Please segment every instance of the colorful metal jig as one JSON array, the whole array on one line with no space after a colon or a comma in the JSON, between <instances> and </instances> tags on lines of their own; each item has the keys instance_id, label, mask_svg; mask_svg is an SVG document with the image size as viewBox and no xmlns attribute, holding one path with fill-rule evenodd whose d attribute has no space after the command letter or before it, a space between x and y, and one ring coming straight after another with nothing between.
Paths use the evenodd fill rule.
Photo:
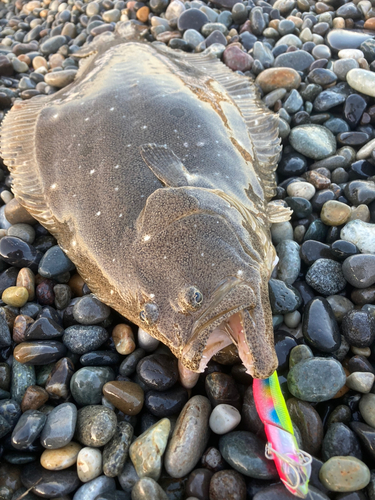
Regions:
<instances>
[{"instance_id":1,"label":"colorful metal jig","mask_svg":"<svg viewBox=\"0 0 375 500\"><path fill-rule=\"evenodd\" d=\"M268 378L263 380L259 379L254 379L253 384L253 393L257 411L265 427L265 430L268 441L265 454L268 459L273 459L279 474L281 480L289 491L300 498L305 498L308 492L308 483L311 472L311 465L312 459L310 455L299 449L294 433L292 423L280 387L276 371Z\"/></svg>"}]
</instances>

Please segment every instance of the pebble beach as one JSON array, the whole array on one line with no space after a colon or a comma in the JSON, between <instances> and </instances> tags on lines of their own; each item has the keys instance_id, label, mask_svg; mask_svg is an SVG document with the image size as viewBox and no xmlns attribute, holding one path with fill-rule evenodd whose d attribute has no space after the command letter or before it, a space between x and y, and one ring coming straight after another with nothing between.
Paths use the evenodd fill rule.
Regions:
<instances>
[{"instance_id":1,"label":"pebble beach","mask_svg":"<svg viewBox=\"0 0 375 500\"><path fill-rule=\"evenodd\" d=\"M283 151L277 170L278 185L275 200L293 210L292 220L271 225L271 234L279 259L269 284L279 379L299 446L313 457L308 500L375 500L375 1L316 0L216 0L211 2L170 0L133 1L18 0L0 2L0 123L17 99L27 100L55 93L73 82L80 63L75 54L102 33L115 31L117 23L132 20L144 26L143 38L188 53L209 52L232 69L253 79L266 106L278 116ZM10 173L0 159L0 500L58 499L63 500L289 500L295 498L280 481L274 463L265 457L266 436L254 404L251 376L247 374L233 345L217 353L200 376L183 372L170 350L96 298L55 240L12 196Z\"/></svg>"}]
</instances>

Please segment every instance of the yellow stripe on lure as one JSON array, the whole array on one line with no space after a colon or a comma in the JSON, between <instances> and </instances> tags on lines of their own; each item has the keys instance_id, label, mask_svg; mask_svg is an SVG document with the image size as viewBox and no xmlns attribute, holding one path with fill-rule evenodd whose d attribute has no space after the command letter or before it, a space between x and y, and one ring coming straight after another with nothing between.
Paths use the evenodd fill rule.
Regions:
<instances>
[{"instance_id":1,"label":"yellow stripe on lure","mask_svg":"<svg viewBox=\"0 0 375 500\"><path fill-rule=\"evenodd\" d=\"M299 449L294 433L292 423L280 387L276 371L268 379L254 379L253 384L253 393L257 411L264 425L268 442L266 446L266 458L274 460L277 469L281 480L289 491L300 498L305 498L308 492L308 484L311 473L311 465L312 459L310 455Z\"/></svg>"}]
</instances>

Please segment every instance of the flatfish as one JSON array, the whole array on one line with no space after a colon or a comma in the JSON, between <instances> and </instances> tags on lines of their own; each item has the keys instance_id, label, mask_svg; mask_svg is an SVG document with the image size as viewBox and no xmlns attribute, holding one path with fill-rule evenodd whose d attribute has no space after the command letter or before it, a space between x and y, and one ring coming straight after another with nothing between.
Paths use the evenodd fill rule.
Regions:
<instances>
[{"instance_id":1,"label":"flatfish","mask_svg":"<svg viewBox=\"0 0 375 500\"><path fill-rule=\"evenodd\" d=\"M169 347L187 370L202 371L213 354L234 342L248 372L258 378L268 377L277 367L267 283L277 258L270 236L270 223L290 219L290 211L271 200L275 192L275 171L280 152L277 119L263 104L250 78L231 71L210 52L191 54L169 49L162 43L147 43L141 38L140 27L133 23L120 23L114 33L105 33L80 52L81 64L74 82L56 93L16 103L4 119L1 131L1 154L12 175L14 194L23 206L52 233L97 297Z\"/></svg>"}]
</instances>

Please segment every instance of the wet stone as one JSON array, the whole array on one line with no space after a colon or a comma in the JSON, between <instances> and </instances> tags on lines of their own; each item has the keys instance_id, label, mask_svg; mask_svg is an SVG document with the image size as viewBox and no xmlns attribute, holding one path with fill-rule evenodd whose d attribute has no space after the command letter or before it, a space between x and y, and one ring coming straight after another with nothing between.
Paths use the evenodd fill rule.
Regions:
<instances>
[{"instance_id":1,"label":"wet stone","mask_svg":"<svg viewBox=\"0 0 375 500\"><path fill-rule=\"evenodd\" d=\"M354 310L347 313L342 320L342 332L349 344L356 347L367 347L371 345L375 338L375 317L370 315L364 311Z\"/></svg>"},{"instance_id":2,"label":"wet stone","mask_svg":"<svg viewBox=\"0 0 375 500\"><path fill-rule=\"evenodd\" d=\"M160 476L162 465L162 457L166 448L169 434L170 432L170 421L167 419L162 419L151 427L131 444L129 452L130 457L135 467L137 474L141 478L146 476L158 480Z\"/></svg>"},{"instance_id":3,"label":"wet stone","mask_svg":"<svg viewBox=\"0 0 375 500\"><path fill-rule=\"evenodd\" d=\"M323 485L330 491L343 492L359 490L367 486L370 481L370 472L367 466L360 460L354 457L339 456L341 457L333 457L323 464L319 474L319 477Z\"/></svg>"},{"instance_id":4,"label":"wet stone","mask_svg":"<svg viewBox=\"0 0 375 500\"><path fill-rule=\"evenodd\" d=\"M11 373L10 366L6 363L0 363L0 389L2 389L8 391L10 387L11 377Z\"/></svg>"},{"instance_id":5,"label":"wet stone","mask_svg":"<svg viewBox=\"0 0 375 500\"><path fill-rule=\"evenodd\" d=\"M249 477L260 479L276 479L277 473L274 463L266 459L264 453L264 443L258 437L251 433L246 431L235 431L220 437L220 451L223 457L228 463L233 468L242 474Z\"/></svg>"},{"instance_id":6,"label":"wet stone","mask_svg":"<svg viewBox=\"0 0 375 500\"><path fill-rule=\"evenodd\" d=\"M211 480L209 488L209 497L213 500L219 500L226 498L229 500L246 500L246 484L241 474L233 470L227 470L215 473Z\"/></svg>"},{"instance_id":7,"label":"wet stone","mask_svg":"<svg viewBox=\"0 0 375 500\"><path fill-rule=\"evenodd\" d=\"M256 83L260 86L264 93L268 93L278 88L284 88L287 90L297 89L300 86L301 78L298 73L294 69L290 68L270 68L263 71L258 75L256 79Z\"/></svg>"},{"instance_id":8,"label":"wet stone","mask_svg":"<svg viewBox=\"0 0 375 500\"><path fill-rule=\"evenodd\" d=\"M46 419L46 415L42 413L37 410L27 410L20 418L12 433L11 439L12 443L12 446L18 450L27 450L30 445L38 438L41 433L45 423Z\"/></svg>"},{"instance_id":9,"label":"wet stone","mask_svg":"<svg viewBox=\"0 0 375 500\"><path fill-rule=\"evenodd\" d=\"M303 335L308 344L312 347L322 352L334 352L339 348L341 341L340 333L338 325L330 305L328 301L320 297L316 297L308 303L304 310L304 314L302 328Z\"/></svg>"},{"instance_id":10,"label":"wet stone","mask_svg":"<svg viewBox=\"0 0 375 500\"><path fill-rule=\"evenodd\" d=\"M355 128L358 124L367 105L366 101L359 95L355 94L351 94L347 99L345 103L344 111L344 115L346 120L351 128Z\"/></svg>"},{"instance_id":11,"label":"wet stone","mask_svg":"<svg viewBox=\"0 0 375 500\"><path fill-rule=\"evenodd\" d=\"M292 349L297 345L296 341L293 337L286 334L281 331L275 333L275 349L278 359L278 372L280 373L288 369L289 361L289 355ZM284 320L285 322L285 315Z\"/></svg>"},{"instance_id":12,"label":"wet stone","mask_svg":"<svg viewBox=\"0 0 375 500\"><path fill-rule=\"evenodd\" d=\"M41 464L45 469L52 470L63 470L70 467L76 463L78 454L81 448L79 444L72 442L64 447L57 450L45 450L42 454L40 460L41 460Z\"/></svg>"},{"instance_id":13,"label":"wet stone","mask_svg":"<svg viewBox=\"0 0 375 500\"><path fill-rule=\"evenodd\" d=\"M148 499L159 500L169 500L166 494L156 481L149 477L145 477L136 482L132 490L132 500L144 500Z\"/></svg>"},{"instance_id":14,"label":"wet stone","mask_svg":"<svg viewBox=\"0 0 375 500\"><path fill-rule=\"evenodd\" d=\"M153 355L147 356L140 361L137 366L137 373L143 383L144 383L151 388L158 391L163 391L172 387L178 381L178 374L177 361L173 358L165 354L151 354Z\"/></svg>"},{"instance_id":15,"label":"wet stone","mask_svg":"<svg viewBox=\"0 0 375 500\"><path fill-rule=\"evenodd\" d=\"M107 444L116 432L117 419L115 413L110 409L97 404L92 406L86 406L78 411L76 435L79 442L86 446L96 447L95 448L103 446Z\"/></svg>"},{"instance_id":16,"label":"wet stone","mask_svg":"<svg viewBox=\"0 0 375 500\"><path fill-rule=\"evenodd\" d=\"M34 366L27 366L21 363L16 359L14 358L12 366L11 393L12 397L17 403L21 404L22 400L27 388L31 385L35 385L36 379Z\"/></svg>"},{"instance_id":17,"label":"wet stone","mask_svg":"<svg viewBox=\"0 0 375 500\"><path fill-rule=\"evenodd\" d=\"M233 406L225 404L220 404L214 408L211 414L210 418L209 423L211 430L217 434L225 434L233 430L240 422L241 416L238 410Z\"/></svg>"},{"instance_id":18,"label":"wet stone","mask_svg":"<svg viewBox=\"0 0 375 500\"><path fill-rule=\"evenodd\" d=\"M244 72L250 70L252 66L253 62L253 58L248 54L240 49L240 48L236 46L230 45L224 50L223 57L223 61L228 67L234 71L240 71Z\"/></svg>"},{"instance_id":19,"label":"wet stone","mask_svg":"<svg viewBox=\"0 0 375 500\"><path fill-rule=\"evenodd\" d=\"M336 226L344 224L348 221L351 214L350 207L343 203L334 200L329 201L325 202L322 208L320 216L323 223L330 226Z\"/></svg>"},{"instance_id":20,"label":"wet stone","mask_svg":"<svg viewBox=\"0 0 375 500\"><path fill-rule=\"evenodd\" d=\"M369 453L373 460L375 457L375 429L367 424L360 422L351 422L350 425L351 429L355 432L359 440L363 446L365 450Z\"/></svg>"},{"instance_id":21,"label":"wet stone","mask_svg":"<svg viewBox=\"0 0 375 500\"><path fill-rule=\"evenodd\" d=\"M100 450L96 448L84 447L79 452L77 458L77 473L80 480L84 483L86 483L94 479L102 474L102 454Z\"/></svg>"},{"instance_id":22,"label":"wet stone","mask_svg":"<svg viewBox=\"0 0 375 500\"><path fill-rule=\"evenodd\" d=\"M287 407L293 423L298 429L300 433L302 441L302 446L303 450L313 455L318 455L320 450L323 437L323 423L317 411L308 403L295 398L290 398L287 402Z\"/></svg>"},{"instance_id":23,"label":"wet stone","mask_svg":"<svg viewBox=\"0 0 375 500\"><path fill-rule=\"evenodd\" d=\"M74 265L70 260L64 253L58 245L56 245L49 249L44 255L39 264L38 273L42 276L46 278L54 278L68 271L71 271L75 269Z\"/></svg>"},{"instance_id":24,"label":"wet stone","mask_svg":"<svg viewBox=\"0 0 375 500\"><path fill-rule=\"evenodd\" d=\"M75 405L71 403L62 403L53 409L48 416L40 438L42 446L48 449L56 449L67 445L72 439L75 431L77 418L77 409Z\"/></svg>"},{"instance_id":25,"label":"wet stone","mask_svg":"<svg viewBox=\"0 0 375 500\"><path fill-rule=\"evenodd\" d=\"M372 202L375 198L375 183L370 181L360 180L350 181L344 188L344 193L346 197L353 205L357 206L361 204L368 204Z\"/></svg>"},{"instance_id":26,"label":"wet stone","mask_svg":"<svg viewBox=\"0 0 375 500\"><path fill-rule=\"evenodd\" d=\"M354 432L344 424L339 422L337 423L332 423L329 427L323 440L322 447L322 456L324 461L325 461L334 456L352 456L362 460L362 454L359 442Z\"/></svg>"},{"instance_id":27,"label":"wet stone","mask_svg":"<svg viewBox=\"0 0 375 500\"><path fill-rule=\"evenodd\" d=\"M102 475L83 485L78 489L74 495L73 500L93 500L99 495L104 494L110 492L114 492L116 488L116 484L114 479Z\"/></svg>"},{"instance_id":28,"label":"wet stone","mask_svg":"<svg viewBox=\"0 0 375 500\"><path fill-rule=\"evenodd\" d=\"M6 236L0 240L0 256L2 260L11 265L19 268L28 267L33 271L37 271L37 266L41 258L42 254L33 247L24 241L18 238L9 236Z\"/></svg>"},{"instance_id":29,"label":"wet stone","mask_svg":"<svg viewBox=\"0 0 375 500\"><path fill-rule=\"evenodd\" d=\"M80 363L84 366L114 366L119 364L121 358L118 353L109 351L93 351L80 356Z\"/></svg>"},{"instance_id":30,"label":"wet stone","mask_svg":"<svg viewBox=\"0 0 375 500\"><path fill-rule=\"evenodd\" d=\"M323 112L335 107L345 102L346 98L345 93L336 91L331 89L327 89L319 94L315 99L313 105L314 103L314 110L318 112ZM328 156L330 155L325 155Z\"/></svg>"},{"instance_id":31,"label":"wet stone","mask_svg":"<svg viewBox=\"0 0 375 500\"><path fill-rule=\"evenodd\" d=\"M272 279L269 282L269 290L271 306L273 314L283 314L295 311L297 309L301 306L302 302L301 296L297 290L293 286L285 284L283 281Z\"/></svg>"},{"instance_id":32,"label":"wet stone","mask_svg":"<svg viewBox=\"0 0 375 500\"><path fill-rule=\"evenodd\" d=\"M342 272L342 268L341 264L330 259L319 259L313 263L306 275L306 281L314 290L323 295L332 295L336 294L345 288L346 284L346 281Z\"/></svg>"},{"instance_id":33,"label":"wet stone","mask_svg":"<svg viewBox=\"0 0 375 500\"><path fill-rule=\"evenodd\" d=\"M367 288L375 283L375 255L369 254L361 254L355 255L349 257L344 261L342 269L345 278L349 283L357 288Z\"/></svg>"},{"instance_id":34,"label":"wet stone","mask_svg":"<svg viewBox=\"0 0 375 500\"><path fill-rule=\"evenodd\" d=\"M346 375L340 363L336 360L332 358L320 358L316 357L302 361L291 368L288 374L288 389L294 396L304 401L317 402L325 401L330 399L345 385L346 379Z\"/></svg>"},{"instance_id":35,"label":"wet stone","mask_svg":"<svg viewBox=\"0 0 375 500\"><path fill-rule=\"evenodd\" d=\"M139 385L133 382L121 381L113 381L111 382L107 382L103 387L103 394L109 402L113 404L114 406L127 415L137 415L142 409L144 402L144 391Z\"/></svg>"},{"instance_id":36,"label":"wet stone","mask_svg":"<svg viewBox=\"0 0 375 500\"><path fill-rule=\"evenodd\" d=\"M128 376L132 375L135 371L138 363L145 355L146 353L144 349L140 348L138 348L125 358L124 360L121 364L119 370L120 375L124 376Z\"/></svg>"},{"instance_id":37,"label":"wet stone","mask_svg":"<svg viewBox=\"0 0 375 500\"><path fill-rule=\"evenodd\" d=\"M182 477L191 472L199 460L206 446L209 436L209 432L208 421L211 410L211 405L208 399L202 396L194 396L186 403L177 420L175 428L166 450L164 464L166 470L170 476L177 478Z\"/></svg>"},{"instance_id":38,"label":"wet stone","mask_svg":"<svg viewBox=\"0 0 375 500\"><path fill-rule=\"evenodd\" d=\"M68 397L69 393L70 383L71 378L74 372L74 365L70 358L62 358L55 364L46 381L45 385L45 389L51 399L55 399L64 398Z\"/></svg>"},{"instance_id":39,"label":"wet stone","mask_svg":"<svg viewBox=\"0 0 375 500\"><path fill-rule=\"evenodd\" d=\"M119 422L116 428L115 434L105 446L103 452L103 472L108 477L114 477L120 474L127 458L129 449L133 435L133 426L127 422Z\"/></svg>"},{"instance_id":40,"label":"wet stone","mask_svg":"<svg viewBox=\"0 0 375 500\"><path fill-rule=\"evenodd\" d=\"M102 326L73 325L65 329L65 332L62 339L66 347L72 352L78 354L83 354L97 349L109 338L109 334Z\"/></svg>"},{"instance_id":41,"label":"wet stone","mask_svg":"<svg viewBox=\"0 0 375 500\"><path fill-rule=\"evenodd\" d=\"M336 240L331 246L331 252L334 257L340 260L342 260L346 259L351 256L359 253L357 247L353 244L349 242L342 240ZM344 269L343 272L344 274ZM344 276L345 278L345 273Z\"/></svg>"},{"instance_id":42,"label":"wet stone","mask_svg":"<svg viewBox=\"0 0 375 500\"><path fill-rule=\"evenodd\" d=\"M10 346L12 341L8 325L5 319L1 316L0 317L0 348Z\"/></svg>"},{"instance_id":43,"label":"wet stone","mask_svg":"<svg viewBox=\"0 0 375 500\"><path fill-rule=\"evenodd\" d=\"M40 341L23 342L15 347L13 354L16 360L29 366L34 365L41 365L50 363L64 357L67 351L66 347L61 342L40 340Z\"/></svg>"},{"instance_id":44,"label":"wet stone","mask_svg":"<svg viewBox=\"0 0 375 500\"><path fill-rule=\"evenodd\" d=\"M158 417L168 417L172 415L177 415L182 409L188 399L188 393L184 387L178 386L163 392L152 390L147 392L145 396L145 407L154 415Z\"/></svg>"},{"instance_id":45,"label":"wet stone","mask_svg":"<svg viewBox=\"0 0 375 500\"><path fill-rule=\"evenodd\" d=\"M2 399L0 402L0 415L1 419L0 428L0 432L3 436L2 437L15 427L21 415L21 410L19 404L15 400L11 399Z\"/></svg>"},{"instance_id":46,"label":"wet stone","mask_svg":"<svg viewBox=\"0 0 375 500\"><path fill-rule=\"evenodd\" d=\"M45 389L36 385L32 385L27 388L22 400L21 405L21 409L23 413L28 410L38 410L42 405L48 401L49 395Z\"/></svg>"},{"instance_id":47,"label":"wet stone","mask_svg":"<svg viewBox=\"0 0 375 500\"><path fill-rule=\"evenodd\" d=\"M110 308L101 302L93 295L89 294L79 299L74 306L73 311L73 315L75 320L79 323L85 325L89 325L96 324L100 323L108 318L110 314Z\"/></svg>"},{"instance_id":48,"label":"wet stone","mask_svg":"<svg viewBox=\"0 0 375 500\"><path fill-rule=\"evenodd\" d=\"M194 29L198 31L203 27L203 25L209 22L209 20L206 15L199 9L192 8L185 11L179 16L178 21L178 29L182 31L189 29Z\"/></svg>"},{"instance_id":49,"label":"wet stone","mask_svg":"<svg viewBox=\"0 0 375 500\"><path fill-rule=\"evenodd\" d=\"M327 129L319 125L307 124L309 125L301 125L292 129L289 138L291 145L300 153L312 159L319 160L327 157L335 153L336 149L336 142L332 133Z\"/></svg>"},{"instance_id":50,"label":"wet stone","mask_svg":"<svg viewBox=\"0 0 375 500\"><path fill-rule=\"evenodd\" d=\"M61 337L64 332L63 328L52 320L45 317L43 317L38 319L29 326L25 333L25 340L47 340Z\"/></svg>"},{"instance_id":51,"label":"wet stone","mask_svg":"<svg viewBox=\"0 0 375 500\"><path fill-rule=\"evenodd\" d=\"M359 409L362 416L366 423L371 426L375 428L375 394L369 393L371 394L366 394L361 397L359 404Z\"/></svg>"},{"instance_id":52,"label":"wet stone","mask_svg":"<svg viewBox=\"0 0 375 500\"><path fill-rule=\"evenodd\" d=\"M54 36L48 39L44 42L42 43L40 47L40 51L45 55L53 54L57 52L59 48L63 46L66 42L66 40L65 36L59 35L58 36Z\"/></svg>"},{"instance_id":53,"label":"wet stone","mask_svg":"<svg viewBox=\"0 0 375 500\"><path fill-rule=\"evenodd\" d=\"M93 405L101 403L103 385L110 381L115 379L114 371L109 367L91 366L89 367L84 367L75 372L70 381L70 390L75 401L81 406Z\"/></svg>"},{"instance_id":54,"label":"wet stone","mask_svg":"<svg viewBox=\"0 0 375 500\"><path fill-rule=\"evenodd\" d=\"M31 463L22 468L21 478L23 485L27 488L32 488L32 490L38 497L51 498L57 498L72 493L79 485L79 480L76 472L71 470L67 471L51 471L44 469L40 464Z\"/></svg>"},{"instance_id":55,"label":"wet stone","mask_svg":"<svg viewBox=\"0 0 375 500\"><path fill-rule=\"evenodd\" d=\"M307 240L301 245L300 252L302 261L310 267L316 260L324 258L328 258L328 259L332 257L331 249L328 245L319 241L311 240Z\"/></svg>"},{"instance_id":56,"label":"wet stone","mask_svg":"<svg viewBox=\"0 0 375 500\"><path fill-rule=\"evenodd\" d=\"M372 38L372 35L365 33L358 32L349 30L335 29L330 31L327 37L327 41L329 46L333 49L337 51L344 49L357 49L362 43L368 39Z\"/></svg>"}]
</instances>

